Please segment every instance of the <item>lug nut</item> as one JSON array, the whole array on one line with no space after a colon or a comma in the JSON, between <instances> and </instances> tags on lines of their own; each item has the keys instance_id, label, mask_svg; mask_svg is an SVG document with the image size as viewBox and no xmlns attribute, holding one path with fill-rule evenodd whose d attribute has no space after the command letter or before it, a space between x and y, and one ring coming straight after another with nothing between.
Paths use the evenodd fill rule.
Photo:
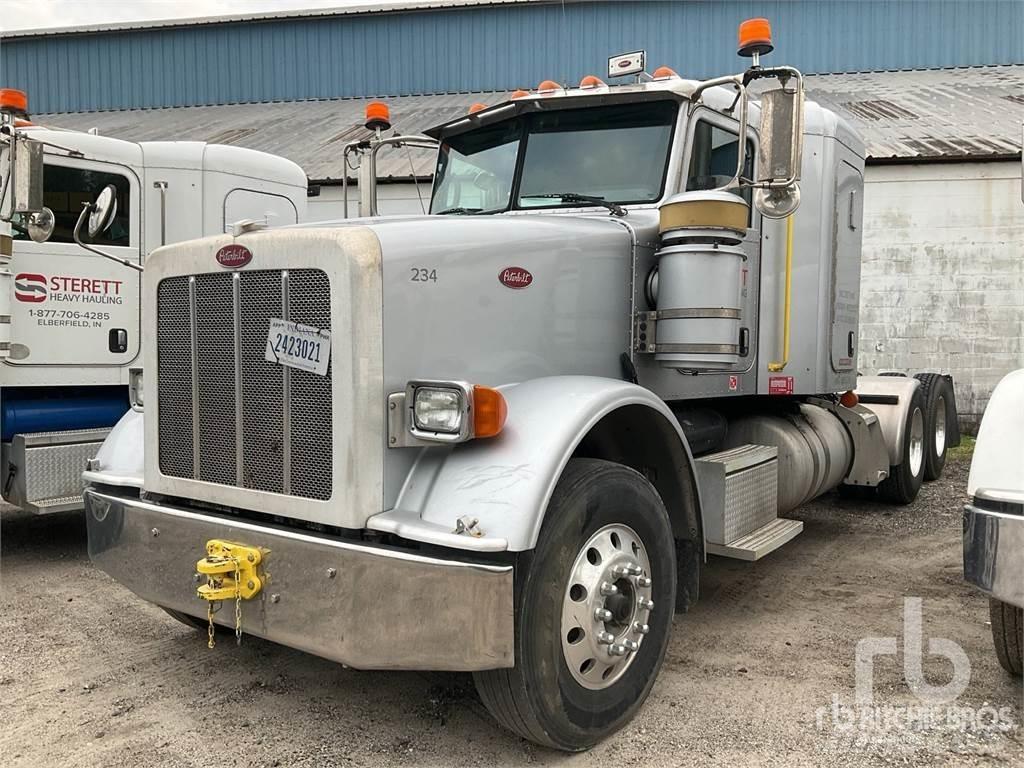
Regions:
<instances>
[{"instance_id":1,"label":"lug nut","mask_svg":"<svg viewBox=\"0 0 1024 768\"><path fill-rule=\"evenodd\" d=\"M627 654L627 649L622 645L619 644L609 645L609 654L613 656L623 656Z\"/></svg>"},{"instance_id":2,"label":"lug nut","mask_svg":"<svg viewBox=\"0 0 1024 768\"><path fill-rule=\"evenodd\" d=\"M604 622L611 621L613 615L611 611L603 608L597 608L594 615L596 620Z\"/></svg>"},{"instance_id":3,"label":"lug nut","mask_svg":"<svg viewBox=\"0 0 1024 768\"><path fill-rule=\"evenodd\" d=\"M653 601L640 596L637 601L638 606L642 609L649 611L653 609L654 605Z\"/></svg>"},{"instance_id":4,"label":"lug nut","mask_svg":"<svg viewBox=\"0 0 1024 768\"><path fill-rule=\"evenodd\" d=\"M601 583L600 588L600 594L603 596L608 596L617 595L619 591L617 586L611 583L605 581Z\"/></svg>"},{"instance_id":5,"label":"lug nut","mask_svg":"<svg viewBox=\"0 0 1024 768\"><path fill-rule=\"evenodd\" d=\"M636 563L631 563L626 566L629 575L639 576L643 571L640 565Z\"/></svg>"},{"instance_id":6,"label":"lug nut","mask_svg":"<svg viewBox=\"0 0 1024 768\"><path fill-rule=\"evenodd\" d=\"M622 641L622 646L629 652L635 652L639 649L639 644L635 641L627 639Z\"/></svg>"},{"instance_id":7,"label":"lug nut","mask_svg":"<svg viewBox=\"0 0 1024 768\"><path fill-rule=\"evenodd\" d=\"M633 623L633 630L637 633L644 635L649 634L649 625L638 621Z\"/></svg>"},{"instance_id":8,"label":"lug nut","mask_svg":"<svg viewBox=\"0 0 1024 768\"><path fill-rule=\"evenodd\" d=\"M643 576L639 576L636 580L638 586L642 588L648 588L652 586L652 581L649 577Z\"/></svg>"},{"instance_id":9,"label":"lug nut","mask_svg":"<svg viewBox=\"0 0 1024 768\"><path fill-rule=\"evenodd\" d=\"M601 632L596 636L599 644L609 645L613 643L614 639L614 635L608 632Z\"/></svg>"}]
</instances>

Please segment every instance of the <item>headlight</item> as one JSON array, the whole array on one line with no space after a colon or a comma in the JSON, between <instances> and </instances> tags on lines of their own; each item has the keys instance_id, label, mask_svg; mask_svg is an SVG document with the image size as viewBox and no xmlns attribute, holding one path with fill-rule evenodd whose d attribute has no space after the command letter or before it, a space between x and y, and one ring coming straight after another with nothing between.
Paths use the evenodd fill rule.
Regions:
<instances>
[{"instance_id":1,"label":"headlight","mask_svg":"<svg viewBox=\"0 0 1024 768\"><path fill-rule=\"evenodd\" d=\"M143 370L138 368L133 369L129 369L129 388L130 402L133 409L142 411L144 403Z\"/></svg>"},{"instance_id":2,"label":"headlight","mask_svg":"<svg viewBox=\"0 0 1024 768\"><path fill-rule=\"evenodd\" d=\"M458 434L462 430L466 408L464 393L460 390L454 389L421 386L414 390L413 414L415 428L423 431L450 434Z\"/></svg>"},{"instance_id":3,"label":"headlight","mask_svg":"<svg viewBox=\"0 0 1024 768\"><path fill-rule=\"evenodd\" d=\"M404 392L391 393L388 397L388 447L419 447L426 442L459 443L472 439L494 437L502 431L507 414L507 405L501 393L496 389L460 381L434 380L414 380L408 382Z\"/></svg>"}]
</instances>

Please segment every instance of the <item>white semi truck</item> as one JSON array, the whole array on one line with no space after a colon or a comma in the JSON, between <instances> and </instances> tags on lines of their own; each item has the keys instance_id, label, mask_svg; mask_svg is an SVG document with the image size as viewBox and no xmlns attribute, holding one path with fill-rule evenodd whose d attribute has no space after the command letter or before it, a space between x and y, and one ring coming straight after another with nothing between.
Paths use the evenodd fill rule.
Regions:
<instances>
[{"instance_id":1,"label":"white semi truck","mask_svg":"<svg viewBox=\"0 0 1024 768\"><path fill-rule=\"evenodd\" d=\"M305 219L307 186L306 174L289 160L252 150L197 142L132 142L81 132L46 128L29 121L27 97L20 91L0 88L0 175L3 191L0 255L0 489L5 500L37 513L82 508L82 471L116 421L129 409L130 371L140 368L145 345L140 312L141 278L139 272L86 248L101 247L105 253L141 268L153 250L166 244L224 232L227 225L246 219L289 225ZM83 246L75 243L75 229L84 204L89 204L109 187L115 203L105 230L92 239L83 231Z\"/></svg>"},{"instance_id":2,"label":"white semi truck","mask_svg":"<svg viewBox=\"0 0 1024 768\"><path fill-rule=\"evenodd\" d=\"M85 473L89 550L95 564L139 595L214 638L217 624L365 669L471 670L482 699L498 721L529 740L563 750L585 749L630 721L651 690L666 651L674 615L697 600L702 565L709 554L754 560L794 539L803 523L783 515L831 488L853 488L896 504L912 502L941 444L935 398L913 377L857 377L857 351L864 147L845 121L805 99L799 71L759 65L771 45L767 22L755 20L741 27L741 53L754 59L744 73L696 83L663 68L647 76L640 56L613 57L610 75L637 73L637 83L613 88L592 76L573 89L553 83L431 129L439 144L430 215L356 220L213 237L161 248L149 256L142 284L146 404L122 418Z\"/></svg>"},{"instance_id":3,"label":"white semi truck","mask_svg":"<svg viewBox=\"0 0 1024 768\"><path fill-rule=\"evenodd\" d=\"M969 501L964 510L963 541L964 576L966 580L988 596L991 632L998 662L1007 672L1018 677L1024 675L1024 408L1024 368L1009 374L1000 381L987 405L978 434L968 482ZM1024 203L1024 159L1022 159L1022 178L1021 199Z\"/></svg>"}]
</instances>

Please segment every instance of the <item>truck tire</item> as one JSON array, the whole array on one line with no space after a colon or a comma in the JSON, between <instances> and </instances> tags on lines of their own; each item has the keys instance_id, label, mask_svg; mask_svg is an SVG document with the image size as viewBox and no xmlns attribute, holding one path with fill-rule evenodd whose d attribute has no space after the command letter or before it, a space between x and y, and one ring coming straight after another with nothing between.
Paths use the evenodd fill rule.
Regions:
<instances>
[{"instance_id":1,"label":"truck tire","mask_svg":"<svg viewBox=\"0 0 1024 768\"><path fill-rule=\"evenodd\" d=\"M536 744L567 751L583 751L629 723L648 696L663 661L672 624L676 587L675 549L671 525L663 502L651 483L631 468L594 458L570 460L552 495L535 550L522 554L516 575L515 667L474 673L475 685L484 704L501 725Z\"/></svg>"},{"instance_id":2,"label":"truck tire","mask_svg":"<svg viewBox=\"0 0 1024 768\"><path fill-rule=\"evenodd\" d=\"M889 476L877 487L881 500L896 504L905 505L914 501L923 483L925 458L925 407L921 387L917 387L914 392L908 408L904 430L903 461L898 465L890 467Z\"/></svg>"},{"instance_id":3,"label":"truck tire","mask_svg":"<svg viewBox=\"0 0 1024 768\"><path fill-rule=\"evenodd\" d=\"M920 381L925 404L925 467L924 480L929 481L937 479L941 476L946 458L949 432L947 427L952 397L952 386L945 376L933 373L921 373L914 376ZM953 408L955 414L955 404Z\"/></svg>"},{"instance_id":4,"label":"truck tire","mask_svg":"<svg viewBox=\"0 0 1024 768\"><path fill-rule=\"evenodd\" d=\"M990 612L991 626L996 655L1001 666L1012 675L1020 677L1024 674L1024 610L990 597Z\"/></svg>"}]
</instances>

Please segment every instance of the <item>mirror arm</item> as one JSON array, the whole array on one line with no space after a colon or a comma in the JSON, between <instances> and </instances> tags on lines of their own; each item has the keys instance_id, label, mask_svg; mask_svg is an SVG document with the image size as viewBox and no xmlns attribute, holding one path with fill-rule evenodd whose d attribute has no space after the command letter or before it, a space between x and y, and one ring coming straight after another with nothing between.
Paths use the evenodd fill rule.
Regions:
<instances>
[{"instance_id":1,"label":"mirror arm","mask_svg":"<svg viewBox=\"0 0 1024 768\"><path fill-rule=\"evenodd\" d=\"M91 203L83 203L83 209L76 223L73 234L73 237L76 244L85 250L116 262L141 273L144 271L144 267L129 260L106 253L82 242L80 235L81 230L87 217L93 210L95 206Z\"/></svg>"}]
</instances>

